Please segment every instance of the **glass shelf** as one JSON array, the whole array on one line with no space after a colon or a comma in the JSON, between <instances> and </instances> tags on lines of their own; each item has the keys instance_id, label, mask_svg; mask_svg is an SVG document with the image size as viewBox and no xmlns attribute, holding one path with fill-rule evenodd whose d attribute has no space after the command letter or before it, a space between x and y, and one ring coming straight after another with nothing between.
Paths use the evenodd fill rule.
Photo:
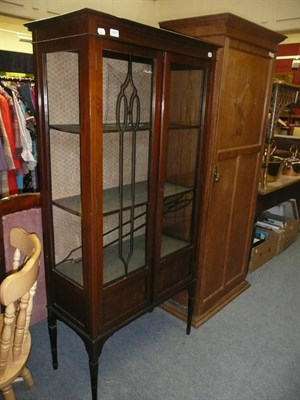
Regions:
<instances>
[{"instance_id":1,"label":"glass shelf","mask_svg":"<svg viewBox=\"0 0 300 400\"><path fill-rule=\"evenodd\" d=\"M80 128L79 124L56 124L54 125L50 125L50 128L53 129L60 131L65 132L77 134L81 133L80 132Z\"/></svg>"},{"instance_id":2,"label":"glass shelf","mask_svg":"<svg viewBox=\"0 0 300 400\"><path fill-rule=\"evenodd\" d=\"M50 128L63 132L78 134L80 133L80 125L78 124L57 124L53 125L50 125ZM104 133L113 132L117 132L119 131L117 125L114 123L109 123L107 124L103 124L103 129ZM150 123L144 122L143 122L139 124L138 131L141 131L148 130L152 127L150 127ZM130 125L126 131L130 132L131 128Z\"/></svg>"},{"instance_id":3,"label":"glass shelf","mask_svg":"<svg viewBox=\"0 0 300 400\"><path fill-rule=\"evenodd\" d=\"M116 280L124 276L124 266L119 257L117 244L104 248L104 269L103 274L104 284L107 284ZM82 261L69 260L56 265L56 270L60 272L67 277L81 286L83 286ZM145 249L145 235L136 237L134 238L134 250L132 259L130 260L128 273L132 272L144 267ZM164 234L162 237L162 249L161 253L162 257L166 257L168 255L186 247L190 244L189 243ZM126 242L124 242L124 247L126 247Z\"/></svg>"},{"instance_id":4,"label":"glass shelf","mask_svg":"<svg viewBox=\"0 0 300 400\"><path fill-rule=\"evenodd\" d=\"M78 124L57 124L53 125L50 125L50 128L63 132L78 134L80 133L80 125ZM168 129L170 130L185 129L199 129L200 125L196 123L192 123L188 122L187 123L181 122L183 123L177 123L171 122L169 125ZM116 124L114 123L109 123L107 124L103 124L103 130L105 133L112 132L118 132L118 128ZM150 127L150 123L145 122L141 122L139 126L138 131L148 130L152 127ZM130 125L127 131L130 131Z\"/></svg>"},{"instance_id":5,"label":"glass shelf","mask_svg":"<svg viewBox=\"0 0 300 400\"><path fill-rule=\"evenodd\" d=\"M169 126L168 127L169 130L187 129L199 129L201 126L196 122L179 122L181 123L175 122L170 122Z\"/></svg>"},{"instance_id":6,"label":"glass shelf","mask_svg":"<svg viewBox=\"0 0 300 400\"><path fill-rule=\"evenodd\" d=\"M119 196L119 188L111 188L103 191L104 197L104 201L103 214L106 215L114 212L120 209ZM79 216L81 215L81 200L80 195L77 195L53 200L53 204L67 211ZM147 181L142 182L136 183L135 188L135 207L146 203L148 199ZM170 183L166 183L164 191L164 198L174 196L191 191L192 189L190 188ZM124 188L123 209L129 208L132 204L131 199L131 185L125 185Z\"/></svg>"},{"instance_id":7,"label":"glass shelf","mask_svg":"<svg viewBox=\"0 0 300 400\"><path fill-rule=\"evenodd\" d=\"M192 191L193 189L189 187L173 184L174 183L165 182L164 189L164 198L174 196Z\"/></svg>"},{"instance_id":8,"label":"glass shelf","mask_svg":"<svg viewBox=\"0 0 300 400\"><path fill-rule=\"evenodd\" d=\"M53 199L53 204L62 209L69 212L79 216L81 215L81 199L80 195L73 195L75 196L71 196L54 200Z\"/></svg>"}]
</instances>

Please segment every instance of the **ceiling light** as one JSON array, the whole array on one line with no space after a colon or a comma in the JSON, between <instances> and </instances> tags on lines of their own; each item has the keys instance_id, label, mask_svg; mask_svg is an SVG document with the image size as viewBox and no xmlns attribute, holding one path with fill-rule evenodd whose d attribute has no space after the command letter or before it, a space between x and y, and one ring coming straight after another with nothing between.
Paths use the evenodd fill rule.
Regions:
<instances>
[{"instance_id":1,"label":"ceiling light","mask_svg":"<svg viewBox=\"0 0 300 400\"><path fill-rule=\"evenodd\" d=\"M20 34L22 33L17 33L18 40L21 42L31 43L32 41L32 39L30 35Z\"/></svg>"}]
</instances>

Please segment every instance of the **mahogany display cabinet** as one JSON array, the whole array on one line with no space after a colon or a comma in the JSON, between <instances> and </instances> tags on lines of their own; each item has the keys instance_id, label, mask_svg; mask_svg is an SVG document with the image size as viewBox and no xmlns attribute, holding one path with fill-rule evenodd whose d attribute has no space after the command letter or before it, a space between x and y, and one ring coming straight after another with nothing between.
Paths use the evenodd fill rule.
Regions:
<instances>
[{"instance_id":1,"label":"mahogany display cabinet","mask_svg":"<svg viewBox=\"0 0 300 400\"><path fill-rule=\"evenodd\" d=\"M197 246L203 195L203 151L210 128L211 97L215 62L216 45L87 9L26 24L33 36L38 102L41 207L42 211L48 308L48 322L53 359L53 366L57 369L57 319L62 320L82 338L88 352L93 400L97 398L98 361L103 344L117 330L184 289L188 290L187 334L190 332L195 290Z\"/></svg>"},{"instance_id":2,"label":"mahogany display cabinet","mask_svg":"<svg viewBox=\"0 0 300 400\"><path fill-rule=\"evenodd\" d=\"M247 277L258 189L266 131L266 126L272 87L277 46L286 37L264 27L230 13L223 13L161 22L160 27L210 41L220 46L218 51L213 100L213 132L209 139L205 154L206 160L205 164L204 183L205 190L204 205L205 213L203 217L199 233L198 272L197 294L193 322L193 326L199 326L231 301L248 287ZM185 295L183 294L166 304L166 309L182 318L186 318Z\"/></svg>"}]
</instances>

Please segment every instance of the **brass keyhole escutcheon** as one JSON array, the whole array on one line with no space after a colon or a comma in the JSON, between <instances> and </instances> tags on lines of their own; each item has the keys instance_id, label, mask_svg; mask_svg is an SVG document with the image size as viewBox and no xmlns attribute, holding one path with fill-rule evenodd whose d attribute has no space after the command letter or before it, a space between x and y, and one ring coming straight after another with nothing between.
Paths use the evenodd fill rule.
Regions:
<instances>
[{"instance_id":1,"label":"brass keyhole escutcheon","mask_svg":"<svg viewBox=\"0 0 300 400\"><path fill-rule=\"evenodd\" d=\"M214 172L214 182L216 183L220 181L221 176L219 172L217 167L215 167Z\"/></svg>"}]
</instances>

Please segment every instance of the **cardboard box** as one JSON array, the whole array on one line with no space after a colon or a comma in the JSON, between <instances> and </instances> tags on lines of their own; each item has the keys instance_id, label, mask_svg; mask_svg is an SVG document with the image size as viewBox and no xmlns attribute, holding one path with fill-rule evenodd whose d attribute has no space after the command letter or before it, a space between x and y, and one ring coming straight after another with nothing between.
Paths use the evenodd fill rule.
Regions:
<instances>
[{"instance_id":1,"label":"cardboard box","mask_svg":"<svg viewBox=\"0 0 300 400\"><path fill-rule=\"evenodd\" d=\"M291 219L284 217L286 220L286 225L284 228L274 231L268 229L260 228L259 229L268 233L268 238L264 241L258 244L252 248L249 266L249 271L252 272L283 251L295 241L299 230L299 219Z\"/></svg>"},{"instance_id":2,"label":"cardboard box","mask_svg":"<svg viewBox=\"0 0 300 400\"><path fill-rule=\"evenodd\" d=\"M249 271L253 272L255 270L260 267L268 261L272 259L276 254L277 246L277 236L274 232L270 231L266 231L268 232L268 238L261 243L257 244L256 246L252 248L249 266Z\"/></svg>"},{"instance_id":3,"label":"cardboard box","mask_svg":"<svg viewBox=\"0 0 300 400\"><path fill-rule=\"evenodd\" d=\"M281 229L274 234L277 236L277 241L276 252L277 256L279 254L283 251L295 241L298 233L299 227L299 220L292 219L288 219L287 222L287 226L283 229Z\"/></svg>"}]
</instances>

